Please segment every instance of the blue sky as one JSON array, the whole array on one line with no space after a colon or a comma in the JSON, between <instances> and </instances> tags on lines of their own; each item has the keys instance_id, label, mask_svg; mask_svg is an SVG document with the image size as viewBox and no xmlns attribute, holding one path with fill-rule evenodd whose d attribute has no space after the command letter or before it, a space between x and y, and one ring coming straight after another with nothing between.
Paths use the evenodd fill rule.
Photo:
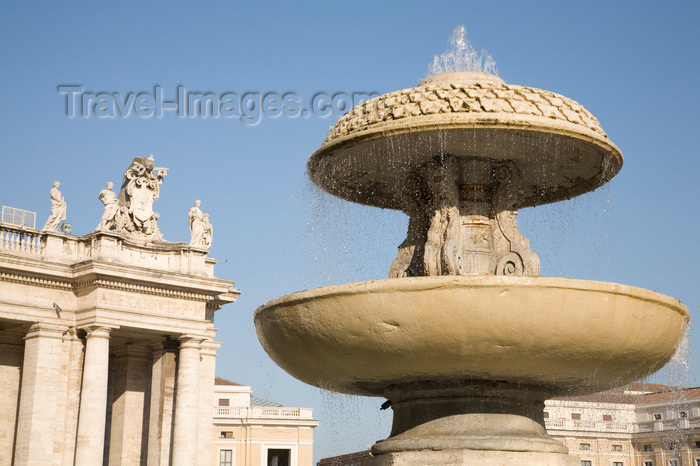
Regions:
<instances>
[{"instance_id":1,"label":"blue sky","mask_svg":"<svg viewBox=\"0 0 700 466\"><path fill-rule=\"evenodd\" d=\"M295 93L304 106L318 93L386 92L415 86L425 75L433 56L444 51L453 28L464 23L473 46L489 50L506 82L547 89L578 101L594 114L626 158L622 171L609 185L573 201L521 211L518 223L542 261L543 275L612 281L656 290L684 301L694 316L700 308L699 251L694 239L699 228L699 135L700 4L696 2L457 2L337 2L317 3L261 2L155 3L149 2L79 3L5 2L0 20L0 204L36 211L41 225L50 211L48 192L54 179L60 181L75 235L93 231L103 211L97 195L107 181L118 181L134 156L155 155L157 165L171 168L154 209L162 215L158 225L168 241L188 241L187 210L199 198L215 229L211 256L219 260L216 275L235 281L243 293L238 302L219 311L216 320L221 343L217 374L254 387L254 394L292 406L310 406L323 424L316 431L315 458L354 451L389 435L390 413L378 409L383 400L334 396L296 381L272 363L258 344L251 316L258 305L289 292L330 284L384 277L407 227L402 214L347 205L312 190L304 174L306 159L320 145L337 115L263 118L254 126L233 118L181 118L171 111L160 117L67 117L59 85L76 85L94 93L153 93L155 85L162 87L166 100L175 96L179 85L191 91L244 94ZM691 331L690 384L697 384L697 330Z\"/></svg>"}]
</instances>

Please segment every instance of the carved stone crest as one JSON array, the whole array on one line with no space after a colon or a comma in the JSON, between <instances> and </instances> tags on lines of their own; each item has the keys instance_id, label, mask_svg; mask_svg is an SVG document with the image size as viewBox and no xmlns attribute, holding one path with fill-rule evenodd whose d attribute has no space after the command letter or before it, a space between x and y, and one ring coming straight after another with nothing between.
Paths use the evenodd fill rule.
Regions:
<instances>
[{"instance_id":1,"label":"carved stone crest","mask_svg":"<svg viewBox=\"0 0 700 466\"><path fill-rule=\"evenodd\" d=\"M111 221L103 223L97 229L114 231L129 236L150 240L161 240L163 237L157 225L158 213L153 211L153 202L159 198L160 191L159 187L167 173L168 168L156 167L153 156L146 157L135 157L123 175L123 181L118 198L118 209ZM101 195L101 200L104 195L104 189Z\"/></svg>"}]
</instances>

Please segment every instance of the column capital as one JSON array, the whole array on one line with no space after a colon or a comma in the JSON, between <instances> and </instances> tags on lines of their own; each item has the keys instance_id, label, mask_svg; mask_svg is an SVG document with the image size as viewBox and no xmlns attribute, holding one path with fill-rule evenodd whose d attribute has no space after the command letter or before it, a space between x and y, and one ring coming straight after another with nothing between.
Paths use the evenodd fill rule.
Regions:
<instances>
[{"instance_id":1,"label":"column capital","mask_svg":"<svg viewBox=\"0 0 700 466\"><path fill-rule=\"evenodd\" d=\"M47 338L63 339L64 334L68 331L68 326L44 322L36 322L30 325L25 336L25 340L38 337Z\"/></svg>"},{"instance_id":2,"label":"column capital","mask_svg":"<svg viewBox=\"0 0 700 466\"><path fill-rule=\"evenodd\" d=\"M193 348L200 349L201 343L205 338L201 336L194 335L188 334L184 334L179 337L180 345L180 349L185 348Z\"/></svg>"},{"instance_id":3,"label":"column capital","mask_svg":"<svg viewBox=\"0 0 700 466\"><path fill-rule=\"evenodd\" d=\"M105 338L109 339L111 332L114 328L114 327L102 325L87 325L79 328L87 332L86 339L89 339L94 337L99 338Z\"/></svg>"}]
</instances>

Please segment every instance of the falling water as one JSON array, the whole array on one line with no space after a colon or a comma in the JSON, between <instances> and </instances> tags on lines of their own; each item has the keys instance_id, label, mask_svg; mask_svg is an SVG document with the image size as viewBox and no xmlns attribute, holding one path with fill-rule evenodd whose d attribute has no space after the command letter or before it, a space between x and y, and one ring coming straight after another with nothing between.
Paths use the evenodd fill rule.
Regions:
<instances>
[{"instance_id":1,"label":"falling water","mask_svg":"<svg viewBox=\"0 0 700 466\"><path fill-rule=\"evenodd\" d=\"M455 27L450 37L448 50L439 55L434 56L433 64L429 65L428 76L434 75L447 72L468 71L475 71L484 72L496 75L499 74L494 60L483 48L479 55L467 38L466 29L464 25L460 25Z\"/></svg>"},{"instance_id":2,"label":"falling water","mask_svg":"<svg viewBox=\"0 0 700 466\"><path fill-rule=\"evenodd\" d=\"M668 374L667 376L675 386L691 386L689 361L690 353L690 340L689 338L691 327L689 323L683 337L670 363L666 366Z\"/></svg>"},{"instance_id":3,"label":"falling water","mask_svg":"<svg viewBox=\"0 0 700 466\"><path fill-rule=\"evenodd\" d=\"M385 278L391 261L406 229L406 219L402 213L354 204L331 195L309 182L301 196L307 203L308 219L304 234L304 244L299 245L312 259L307 269L299 278L306 288L370 279ZM314 412L315 417L323 420L322 426L314 435L316 441L329 446L325 455L330 456L368 449L369 445L387 436L391 428L391 410L379 411L383 399L341 394L315 387L312 395L321 402ZM348 431L357 432L352 436L347 435Z\"/></svg>"},{"instance_id":4,"label":"falling water","mask_svg":"<svg viewBox=\"0 0 700 466\"><path fill-rule=\"evenodd\" d=\"M684 335L678 346L674 355L669 363L657 373L642 380L643 383L659 383L673 387L668 393L671 409L676 413L683 411L690 412L691 405L686 388L695 385L691 383L689 366L690 344L689 336L690 332L690 323L685 330ZM677 419L672 424L664 423L664 440L670 443L675 443L681 445L688 443L689 430L687 426L682 426L682 419Z\"/></svg>"},{"instance_id":5,"label":"falling water","mask_svg":"<svg viewBox=\"0 0 700 466\"><path fill-rule=\"evenodd\" d=\"M300 278L307 288L353 281L360 281L387 277L387 271L406 230L407 218L400 212L354 204L331 195L309 182L302 197L306 199L308 219L304 233L304 243L299 245L312 260L307 271Z\"/></svg>"}]
</instances>

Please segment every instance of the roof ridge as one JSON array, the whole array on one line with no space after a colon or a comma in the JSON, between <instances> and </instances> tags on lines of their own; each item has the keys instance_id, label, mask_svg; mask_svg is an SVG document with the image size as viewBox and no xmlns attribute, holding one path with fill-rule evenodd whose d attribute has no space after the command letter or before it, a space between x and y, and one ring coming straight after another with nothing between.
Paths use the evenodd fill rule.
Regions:
<instances>
[{"instance_id":1,"label":"roof ridge","mask_svg":"<svg viewBox=\"0 0 700 466\"><path fill-rule=\"evenodd\" d=\"M240 386L246 386L244 385L236 382L217 376L215 376L215 380L214 384L217 385Z\"/></svg>"}]
</instances>

